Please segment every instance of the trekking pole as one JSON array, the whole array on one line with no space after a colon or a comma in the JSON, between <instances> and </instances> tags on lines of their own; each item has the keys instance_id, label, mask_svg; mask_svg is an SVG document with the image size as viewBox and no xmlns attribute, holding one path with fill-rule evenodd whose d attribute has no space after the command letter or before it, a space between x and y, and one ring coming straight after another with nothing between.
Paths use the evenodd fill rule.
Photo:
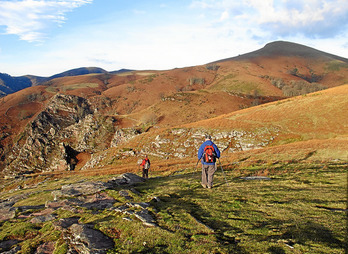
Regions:
<instances>
[{"instance_id":1,"label":"trekking pole","mask_svg":"<svg viewBox=\"0 0 348 254\"><path fill-rule=\"evenodd\" d=\"M227 187L228 185L228 184L225 174L223 170L222 165L219 158L218 159L223 175L226 182Z\"/></svg>"},{"instance_id":2,"label":"trekking pole","mask_svg":"<svg viewBox=\"0 0 348 254\"><path fill-rule=\"evenodd\" d=\"M193 173L194 176L195 172L197 172L197 170L198 164L201 159L202 158L198 159L197 163L196 164L195 169Z\"/></svg>"}]
</instances>

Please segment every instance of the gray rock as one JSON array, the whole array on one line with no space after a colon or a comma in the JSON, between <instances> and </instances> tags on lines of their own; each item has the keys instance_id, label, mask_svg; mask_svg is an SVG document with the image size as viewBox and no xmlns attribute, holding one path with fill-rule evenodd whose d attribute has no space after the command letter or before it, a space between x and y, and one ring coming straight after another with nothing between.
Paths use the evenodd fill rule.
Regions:
<instances>
[{"instance_id":1,"label":"gray rock","mask_svg":"<svg viewBox=\"0 0 348 254\"><path fill-rule=\"evenodd\" d=\"M117 212L124 213L127 211L128 207L123 205L124 206L114 207L113 207L109 209Z\"/></svg>"},{"instance_id":2,"label":"gray rock","mask_svg":"<svg viewBox=\"0 0 348 254\"><path fill-rule=\"evenodd\" d=\"M15 248L12 247L14 246L20 242L21 241L14 239L10 239L12 240L1 241L0 244L0 253L17 253L15 252L8 252Z\"/></svg>"},{"instance_id":3,"label":"gray rock","mask_svg":"<svg viewBox=\"0 0 348 254\"><path fill-rule=\"evenodd\" d=\"M67 218L61 219L60 220L54 223L54 225L58 230L70 228L69 227L74 224L78 224L78 220L81 218L78 217L71 217Z\"/></svg>"},{"instance_id":4,"label":"gray rock","mask_svg":"<svg viewBox=\"0 0 348 254\"><path fill-rule=\"evenodd\" d=\"M134 215L137 218L142 221L144 225L153 227L156 226L154 217L153 217L147 209L150 205L150 204L143 202L139 203L126 203L128 204L122 206L116 207L109 209L111 210L122 213L126 215L130 216ZM133 211L134 208L139 208L141 209L137 211Z\"/></svg>"},{"instance_id":5,"label":"gray rock","mask_svg":"<svg viewBox=\"0 0 348 254\"><path fill-rule=\"evenodd\" d=\"M36 210L40 210L46 207L44 206L46 205L38 205L36 206L20 206L17 208L21 211Z\"/></svg>"},{"instance_id":6,"label":"gray rock","mask_svg":"<svg viewBox=\"0 0 348 254\"><path fill-rule=\"evenodd\" d=\"M127 203L127 206L132 207L144 209L149 207L150 205L150 204L145 202L141 202L139 203Z\"/></svg>"},{"instance_id":7,"label":"gray rock","mask_svg":"<svg viewBox=\"0 0 348 254\"><path fill-rule=\"evenodd\" d=\"M86 203L82 205L81 206L91 210L91 209L98 210L103 210L112 207L113 205L116 201L114 200L97 200L99 201L89 202L91 203Z\"/></svg>"},{"instance_id":8,"label":"gray rock","mask_svg":"<svg viewBox=\"0 0 348 254\"><path fill-rule=\"evenodd\" d=\"M145 180L144 178L132 173L127 173L120 175L121 176L115 178L108 182L111 186L115 186L115 187L119 186L128 185L133 185L144 182Z\"/></svg>"},{"instance_id":9,"label":"gray rock","mask_svg":"<svg viewBox=\"0 0 348 254\"><path fill-rule=\"evenodd\" d=\"M47 215L43 215L35 217L30 220L30 222L34 224L37 223L42 223L48 221L54 220L56 217L55 215L49 214Z\"/></svg>"},{"instance_id":10,"label":"gray rock","mask_svg":"<svg viewBox=\"0 0 348 254\"><path fill-rule=\"evenodd\" d=\"M130 216L135 214L135 212L131 210L127 210L123 213L129 215L130 215Z\"/></svg>"},{"instance_id":11,"label":"gray rock","mask_svg":"<svg viewBox=\"0 0 348 254\"><path fill-rule=\"evenodd\" d=\"M0 202L0 209L12 207L15 203L16 202L12 201L6 200L8 201L4 201Z\"/></svg>"},{"instance_id":12,"label":"gray rock","mask_svg":"<svg viewBox=\"0 0 348 254\"><path fill-rule=\"evenodd\" d=\"M88 195L97 193L107 189L110 186L106 183L102 182L98 181L100 182L86 182L73 184L65 185L61 187L61 190L55 191L51 194L55 196L55 200L60 197L63 196L73 196Z\"/></svg>"},{"instance_id":13,"label":"gray rock","mask_svg":"<svg viewBox=\"0 0 348 254\"><path fill-rule=\"evenodd\" d=\"M55 246L55 242L48 242L41 244L36 250L34 254L50 254L54 252Z\"/></svg>"},{"instance_id":14,"label":"gray rock","mask_svg":"<svg viewBox=\"0 0 348 254\"><path fill-rule=\"evenodd\" d=\"M161 201L158 197L154 196L156 197L153 197L151 201L157 202L161 202Z\"/></svg>"},{"instance_id":15,"label":"gray rock","mask_svg":"<svg viewBox=\"0 0 348 254\"><path fill-rule=\"evenodd\" d=\"M87 254L100 254L107 253L107 249L108 250L114 247L114 243L112 239L105 235L101 232L97 230L93 229L93 226L87 225L74 224L69 228L70 234L70 243L73 247L78 253Z\"/></svg>"},{"instance_id":16,"label":"gray rock","mask_svg":"<svg viewBox=\"0 0 348 254\"><path fill-rule=\"evenodd\" d=\"M45 206L46 208L50 208L56 210L62 208L60 209L67 210L71 210L75 209L71 206L73 205L72 200L65 199L63 200L62 200L46 202Z\"/></svg>"},{"instance_id":17,"label":"gray rock","mask_svg":"<svg viewBox=\"0 0 348 254\"><path fill-rule=\"evenodd\" d=\"M13 219L15 217L16 213L16 208L10 207L7 207L0 209L0 221L4 221L6 220Z\"/></svg>"},{"instance_id":18,"label":"gray rock","mask_svg":"<svg viewBox=\"0 0 348 254\"><path fill-rule=\"evenodd\" d=\"M144 223L151 225L155 225L155 221L153 217L149 212L147 209L142 209L142 210L135 212L135 214L134 215L140 220Z\"/></svg>"},{"instance_id":19,"label":"gray rock","mask_svg":"<svg viewBox=\"0 0 348 254\"><path fill-rule=\"evenodd\" d=\"M17 246L8 251L0 252L3 254L13 254L18 253L21 249L21 247L19 246Z\"/></svg>"},{"instance_id":20,"label":"gray rock","mask_svg":"<svg viewBox=\"0 0 348 254\"><path fill-rule=\"evenodd\" d=\"M134 199L130 196L129 195L128 191L124 190L120 190L119 193L119 195L123 197L128 200L132 200Z\"/></svg>"}]
</instances>

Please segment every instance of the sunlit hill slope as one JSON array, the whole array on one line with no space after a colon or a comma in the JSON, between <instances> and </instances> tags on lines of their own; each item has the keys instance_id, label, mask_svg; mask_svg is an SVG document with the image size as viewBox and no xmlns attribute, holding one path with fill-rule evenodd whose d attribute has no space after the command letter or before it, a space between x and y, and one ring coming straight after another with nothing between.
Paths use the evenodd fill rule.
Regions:
<instances>
[{"instance_id":1,"label":"sunlit hill slope","mask_svg":"<svg viewBox=\"0 0 348 254\"><path fill-rule=\"evenodd\" d=\"M344 116L347 107L348 60L301 45L287 42L274 42L257 51L248 54L203 65L164 71L132 71L115 74L107 72L96 74L59 77L6 96L0 100L0 138L1 170L7 174L29 171L37 172L69 169L73 159L76 170L98 168L113 168L122 166L122 170L131 169L141 154L150 154L160 170L163 161L192 159L195 154L204 134L210 132L226 157L237 156L241 153L267 153L279 147L292 149L296 145L315 150L312 159L343 159L343 149L347 144L347 121ZM320 142L322 149L337 146L337 154L315 149Z\"/></svg>"}]
</instances>

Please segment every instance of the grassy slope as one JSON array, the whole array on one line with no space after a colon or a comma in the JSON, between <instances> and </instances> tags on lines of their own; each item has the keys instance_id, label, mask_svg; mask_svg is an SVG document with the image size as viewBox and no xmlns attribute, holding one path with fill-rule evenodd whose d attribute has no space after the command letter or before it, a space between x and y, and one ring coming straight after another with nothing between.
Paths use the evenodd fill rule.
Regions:
<instances>
[{"instance_id":1,"label":"grassy slope","mask_svg":"<svg viewBox=\"0 0 348 254\"><path fill-rule=\"evenodd\" d=\"M225 115L216 118L185 125L186 127L218 129L232 129L253 130L262 127L273 127L279 129L279 134L273 145L316 139L334 140L339 137L341 139L347 136L347 132L348 120L345 116L348 105L348 84L342 86L303 96L296 97L251 108Z\"/></svg>"},{"instance_id":2,"label":"grassy slope","mask_svg":"<svg viewBox=\"0 0 348 254\"><path fill-rule=\"evenodd\" d=\"M203 130L213 134L220 130L242 130L253 131L261 128L278 129L277 137L273 141L271 145L262 149L233 153L223 153L223 163L231 163L242 160L250 164L255 163L259 160L270 164L280 161L299 161L303 160L324 161L328 161L336 159L343 160L347 160L347 153L348 141L347 132L348 120L344 116L348 107L348 85L342 86L315 93L266 104L242 110L214 118L180 126L183 128ZM165 129L158 129L148 133L145 133L124 144L125 147L132 147L137 151L146 143L151 143L159 134L171 140L170 133ZM171 164L174 165L178 163L177 159L169 160L164 163L154 161L157 170L162 171ZM183 160L183 163L195 163L193 158L190 160ZM131 160L124 163L136 163ZM114 155L114 150L109 152ZM132 169L131 165L128 169Z\"/></svg>"},{"instance_id":3,"label":"grassy slope","mask_svg":"<svg viewBox=\"0 0 348 254\"><path fill-rule=\"evenodd\" d=\"M220 169L215 176L215 188L208 190L201 188L199 181L199 173L191 170L169 177L150 178L147 182L134 187L141 195L132 195L136 202L148 202L156 195L162 202L151 201L151 211L155 216L158 228L147 228L133 216L131 222L123 220L124 216L118 213L104 210L97 213L93 210L84 209L83 213L78 214L58 209L56 220L79 215L81 223L93 223L95 227L114 239L116 247L109 253L344 253L347 226L344 222L347 214L342 210L346 208L346 174L344 165L332 164L304 164L296 163L289 165L281 165L277 174L271 174L272 181L245 181L238 177L253 173L253 169L246 168L224 167L225 178ZM53 229L51 222L36 224L29 223L30 218L8 220L0 225L0 240L13 239L21 239L22 253L32 253L36 246L43 242L54 241L58 253L65 253L64 242L60 233ZM36 188L34 194L23 200L17 202L16 206L44 204L48 200L53 200L50 191L62 185L80 181L88 178L70 175L54 181L48 180ZM106 192L117 199L116 206L130 202L121 197L117 189ZM2 199L13 195L33 191L29 188L0 194ZM112 177L107 175L90 178L89 180L106 180ZM19 184L35 184L35 179L29 179ZM36 181L42 181L44 177L40 176ZM21 215L20 210L16 215Z\"/></svg>"},{"instance_id":4,"label":"grassy slope","mask_svg":"<svg viewBox=\"0 0 348 254\"><path fill-rule=\"evenodd\" d=\"M229 153L223 151L221 161L224 166L239 164L243 166L253 166L257 174L265 174L274 170L274 166L282 163L320 161L324 162L337 160L342 161L348 161L347 147L348 149L347 120L344 116L348 107L347 85L304 96L301 96L242 110L215 118L180 126L180 128L196 129L205 131L213 134L221 130L245 130L252 131L257 129L274 127L279 130L276 137L270 145L261 149ZM114 148L102 153L105 159L100 168L75 173L79 174L94 175L100 173L112 173L133 172L137 171L137 163L138 157L121 156L123 160L115 160L115 156L119 153L118 149ZM174 142L171 132L164 128L141 134L119 147L120 150L131 148L135 151L139 151L147 144L152 144L158 134ZM188 167L196 164L197 159L195 157L183 159L171 158L164 160L152 156L152 170L160 172L170 172Z\"/></svg>"}]
</instances>

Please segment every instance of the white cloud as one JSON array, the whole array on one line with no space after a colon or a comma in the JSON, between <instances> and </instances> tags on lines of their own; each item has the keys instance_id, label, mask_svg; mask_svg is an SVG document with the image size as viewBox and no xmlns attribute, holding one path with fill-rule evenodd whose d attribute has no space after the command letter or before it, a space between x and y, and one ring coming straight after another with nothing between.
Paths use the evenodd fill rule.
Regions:
<instances>
[{"instance_id":1,"label":"white cloud","mask_svg":"<svg viewBox=\"0 0 348 254\"><path fill-rule=\"evenodd\" d=\"M94 0L19 0L14 1L0 1L0 26L5 26L5 34L11 34L18 35L21 40L25 40L30 42L41 41L45 38L45 31L52 25L59 25L65 22L65 14L73 9L92 2Z\"/></svg>"},{"instance_id":2,"label":"white cloud","mask_svg":"<svg viewBox=\"0 0 348 254\"><path fill-rule=\"evenodd\" d=\"M229 13L227 10L225 11L221 14L220 21L223 21L228 19L229 17Z\"/></svg>"},{"instance_id":3,"label":"white cloud","mask_svg":"<svg viewBox=\"0 0 348 254\"><path fill-rule=\"evenodd\" d=\"M335 36L347 31L348 27L348 0L262 0L264 1L256 0L232 1L224 0L215 1L211 0L198 0L192 2L191 7L211 13L210 17L212 17L214 12L219 12L221 15L216 18L216 22L224 21L228 25L238 23L251 28L266 31L274 37L279 36L288 36L301 34L309 38L327 38Z\"/></svg>"}]
</instances>

